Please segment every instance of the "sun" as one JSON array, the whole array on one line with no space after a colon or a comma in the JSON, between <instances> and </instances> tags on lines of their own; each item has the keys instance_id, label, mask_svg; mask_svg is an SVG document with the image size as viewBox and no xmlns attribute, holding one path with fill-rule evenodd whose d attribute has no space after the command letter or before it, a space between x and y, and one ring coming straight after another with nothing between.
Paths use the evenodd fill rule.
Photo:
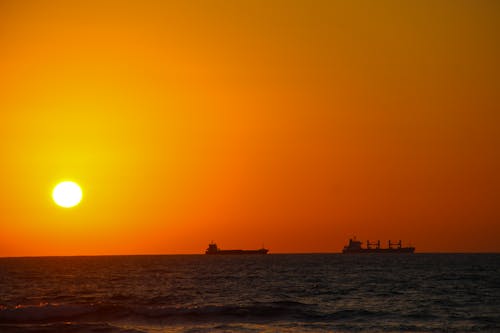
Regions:
<instances>
[{"instance_id":1,"label":"sun","mask_svg":"<svg viewBox=\"0 0 500 333\"><path fill-rule=\"evenodd\" d=\"M58 205L62 207L67 208L73 207L80 203L82 196L82 191L80 187L77 183L70 181L66 181L60 183L56 185L52 193L53 201Z\"/></svg>"}]
</instances>

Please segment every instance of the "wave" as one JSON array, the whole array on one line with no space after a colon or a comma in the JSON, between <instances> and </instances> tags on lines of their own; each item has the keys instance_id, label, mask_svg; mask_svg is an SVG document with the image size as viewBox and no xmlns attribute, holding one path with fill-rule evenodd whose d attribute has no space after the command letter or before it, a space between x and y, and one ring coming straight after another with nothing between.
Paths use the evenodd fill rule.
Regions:
<instances>
[{"instance_id":1,"label":"wave","mask_svg":"<svg viewBox=\"0 0 500 333\"><path fill-rule=\"evenodd\" d=\"M131 328L123 328L104 323L68 323L58 323L42 324L28 325L6 324L0 324L0 331L3 333L51 333L55 332L78 333L86 333L90 332L101 333L144 333L144 331Z\"/></svg>"},{"instance_id":2,"label":"wave","mask_svg":"<svg viewBox=\"0 0 500 333\"><path fill-rule=\"evenodd\" d=\"M313 331L348 331L357 330L394 332L399 331L421 332L442 331L438 317L426 312L412 313L404 315L392 312L374 311L363 309L332 309L320 311L318 305L289 301L277 301L273 302L259 302L243 305L214 305L185 307L139 306L112 304L47 304L36 306L0 307L0 331L8 333L33 332L73 332L130 333L144 332L144 327L150 325L203 325L244 323L259 325L277 324L290 325L298 329L289 332L299 332L309 328ZM499 322L486 315L471 322L462 320L446 328L451 331L476 330L499 330ZM188 330L185 332L199 332L196 330Z\"/></svg>"},{"instance_id":3,"label":"wave","mask_svg":"<svg viewBox=\"0 0 500 333\"><path fill-rule=\"evenodd\" d=\"M21 306L9 308L5 307L0 310L0 324L46 323L76 321L107 321L127 319L150 321L156 319L178 321L205 321L237 319L268 320L288 319L293 318L298 319L302 318L307 319L315 318L319 319L322 315L314 309L315 306L298 302L278 301L267 303L256 303L249 305L214 305L186 307L142 306L133 306L118 304L91 304L87 305L67 304L47 304L36 306Z\"/></svg>"},{"instance_id":4,"label":"wave","mask_svg":"<svg viewBox=\"0 0 500 333\"><path fill-rule=\"evenodd\" d=\"M429 331L436 327L440 317L425 311L405 314L379 311L370 311L366 309L321 309L319 305L290 301L275 301L273 302L255 302L250 304L215 305L180 307L152 306L108 303L84 304L45 304L37 306L0 307L0 331L12 333L21 332L50 332L54 331L75 332L94 332L106 333L125 332L134 333L142 331L131 329L134 325L124 329L112 323L124 323L137 324L139 328L144 324L154 324L167 325L171 324L246 323L260 324L273 323L301 323L306 327L322 323L330 325L339 331L365 328L372 331ZM468 323L477 329L492 328L498 329L499 322L485 315ZM463 324L457 323L458 327Z\"/></svg>"}]
</instances>

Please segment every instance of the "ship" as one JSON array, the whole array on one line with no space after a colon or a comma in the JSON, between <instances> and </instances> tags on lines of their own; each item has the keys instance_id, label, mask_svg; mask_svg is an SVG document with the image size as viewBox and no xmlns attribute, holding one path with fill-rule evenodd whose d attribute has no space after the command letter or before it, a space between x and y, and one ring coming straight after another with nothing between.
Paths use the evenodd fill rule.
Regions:
<instances>
[{"instance_id":1,"label":"ship","mask_svg":"<svg viewBox=\"0 0 500 333\"><path fill-rule=\"evenodd\" d=\"M342 253L347 254L354 254L363 253L361 254L370 253L396 253L394 254L403 253L414 253L415 247L411 246L407 247L402 247L402 242L400 239L398 243L394 243L389 240L388 243L388 248L380 248L380 240L371 244L369 240L366 243L366 248L362 248L362 242L355 239L349 239L349 244L343 247Z\"/></svg>"},{"instance_id":2,"label":"ship","mask_svg":"<svg viewBox=\"0 0 500 333\"><path fill-rule=\"evenodd\" d=\"M207 250L206 248L205 254L210 255L237 255L258 254L267 254L269 250L264 248L259 249L255 250L243 250L239 249L229 250L222 250L217 247L216 243L213 242L209 244Z\"/></svg>"}]
</instances>

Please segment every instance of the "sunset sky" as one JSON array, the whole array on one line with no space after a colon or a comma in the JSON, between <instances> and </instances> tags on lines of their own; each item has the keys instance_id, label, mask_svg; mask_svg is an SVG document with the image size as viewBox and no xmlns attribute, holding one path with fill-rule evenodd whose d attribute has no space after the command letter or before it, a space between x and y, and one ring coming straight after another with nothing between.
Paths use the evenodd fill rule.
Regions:
<instances>
[{"instance_id":1,"label":"sunset sky","mask_svg":"<svg viewBox=\"0 0 500 333\"><path fill-rule=\"evenodd\" d=\"M212 239L222 248L269 248L271 252L339 252L350 238L410 241L421 252L500 252L500 1L385 1L227 0L191 1L136 0L130 1L0 0L0 256L176 253L202 253ZM79 183L83 191L83 201L74 208L61 208L52 201L53 186L66 179Z\"/></svg>"}]
</instances>

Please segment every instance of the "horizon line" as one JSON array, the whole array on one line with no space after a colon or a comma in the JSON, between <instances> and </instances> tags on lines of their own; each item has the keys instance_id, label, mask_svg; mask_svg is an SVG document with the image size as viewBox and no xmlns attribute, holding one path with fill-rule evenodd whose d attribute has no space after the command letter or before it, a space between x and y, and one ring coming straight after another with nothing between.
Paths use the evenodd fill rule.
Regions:
<instances>
[{"instance_id":1,"label":"horizon line","mask_svg":"<svg viewBox=\"0 0 500 333\"><path fill-rule=\"evenodd\" d=\"M17 258L53 258L76 257L107 257L130 256L206 256L206 253L139 253L135 254L81 254L59 255L30 255L8 256L0 256L0 259ZM438 251L425 251L421 252L416 252L411 254L482 254L500 254L500 251L496 252L480 252L482 251L474 252L464 252L456 251L458 252ZM333 254L344 254L341 252L272 252L265 255L310 255ZM384 253L360 253L358 254L347 254L350 255L387 255ZM242 255L232 255L238 257ZM247 254L242 256L248 256ZM394 254L386 253L392 255Z\"/></svg>"}]
</instances>

